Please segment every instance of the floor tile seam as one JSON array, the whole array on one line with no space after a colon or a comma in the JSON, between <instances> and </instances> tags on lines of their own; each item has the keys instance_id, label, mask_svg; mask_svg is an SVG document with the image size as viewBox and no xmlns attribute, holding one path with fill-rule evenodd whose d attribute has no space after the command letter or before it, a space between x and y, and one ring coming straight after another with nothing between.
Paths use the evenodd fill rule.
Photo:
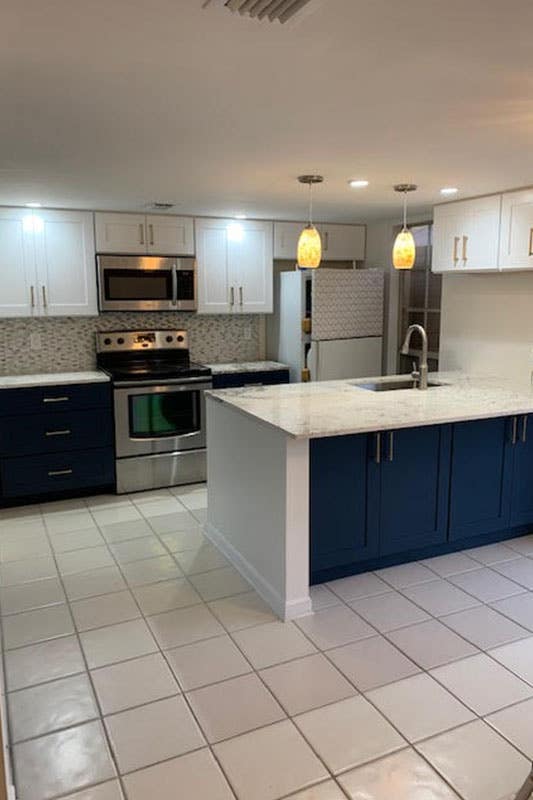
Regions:
<instances>
[{"instance_id":1,"label":"floor tile seam","mask_svg":"<svg viewBox=\"0 0 533 800\"><path fill-rule=\"evenodd\" d=\"M499 713L499 710L495 712L492 712L484 717L483 718L483 722L490 726L492 730L509 744L530 762L533 760L531 753L521 750L519 746L511 739L509 735L497 728L495 724L488 718L494 714Z\"/></svg>"},{"instance_id":2,"label":"floor tile seam","mask_svg":"<svg viewBox=\"0 0 533 800\"><path fill-rule=\"evenodd\" d=\"M18 616L22 614L43 609L55 607L61 605L66 604L66 598L63 600L55 601L40 605L24 609L20 609L16 611L6 612L0 613L0 617L5 618L9 618ZM0 606L1 608L1 601Z\"/></svg>"},{"instance_id":3,"label":"floor tile seam","mask_svg":"<svg viewBox=\"0 0 533 800\"><path fill-rule=\"evenodd\" d=\"M501 609L495 607L495 604L502 601L489 601L491 602L486 604L487 606L497 613L501 614L502 616L518 625L526 630L529 630L529 634L533 637L533 627L530 629L526 628L528 627L522 623L517 622L517 620L512 617L507 613ZM529 591L528 594L530 594L533 600L533 592ZM533 625L533 617L532 619L532 627ZM516 596L521 596L520 594ZM509 597L505 599L510 599Z\"/></svg>"},{"instance_id":4,"label":"floor tile seam","mask_svg":"<svg viewBox=\"0 0 533 800\"><path fill-rule=\"evenodd\" d=\"M513 622L525 632L515 638L506 641L499 645L495 645L485 648L467 638L466 634L462 633L459 633L446 621L448 617L455 616L453 615L474 609L464 609L463 611L451 613L440 617L438 621L442 623L445 627L470 644L471 644L482 652L487 652L487 650L517 641L525 639L529 637L533 637L533 633L509 618L505 617L506 620ZM483 604L488 608L491 608L487 604ZM491 609L497 613L499 612L495 609Z\"/></svg>"},{"instance_id":5,"label":"floor tile seam","mask_svg":"<svg viewBox=\"0 0 533 800\"><path fill-rule=\"evenodd\" d=\"M418 584L415 586L404 587L401 589L397 589L398 593L408 600L431 617L440 621L442 615L438 616L437 613L431 612L426 609L406 594L406 590L412 589L422 585L430 585L434 581L429 581L424 584ZM452 587L461 591L468 595L475 602L472 604L462 608L460 608L455 611L447 612L447 615L454 613L458 613L461 611L465 611L482 605L486 605L485 601L480 600L468 592L456 586L446 579L440 578L439 580L445 582Z\"/></svg>"}]
</instances>

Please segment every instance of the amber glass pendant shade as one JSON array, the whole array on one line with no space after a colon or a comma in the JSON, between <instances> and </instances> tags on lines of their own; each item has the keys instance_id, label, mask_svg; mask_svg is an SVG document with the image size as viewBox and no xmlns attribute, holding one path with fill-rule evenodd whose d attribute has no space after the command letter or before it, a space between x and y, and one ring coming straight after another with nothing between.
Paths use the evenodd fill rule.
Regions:
<instances>
[{"instance_id":1,"label":"amber glass pendant shade","mask_svg":"<svg viewBox=\"0 0 533 800\"><path fill-rule=\"evenodd\" d=\"M297 264L300 269L314 269L318 268L321 262L322 252L322 246L320 234L312 224L308 224L303 230L299 238L297 252Z\"/></svg>"},{"instance_id":2,"label":"amber glass pendant shade","mask_svg":"<svg viewBox=\"0 0 533 800\"><path fill-rule=\"evenodd\" d=\"M408 229L403 229L397 236L393 247L393 251L392 255L394 268L398 270L407 270L412 269L415 263L416 253L416 247L413 235Z\"/></svg>"}]
</instances>

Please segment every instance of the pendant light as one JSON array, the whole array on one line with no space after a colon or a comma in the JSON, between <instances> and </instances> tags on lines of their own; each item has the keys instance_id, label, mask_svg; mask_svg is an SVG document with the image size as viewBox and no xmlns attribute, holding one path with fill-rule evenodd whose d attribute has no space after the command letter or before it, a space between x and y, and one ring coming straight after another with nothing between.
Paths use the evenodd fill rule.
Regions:
<instances>
[{"instance_id":1,"label":"pendant light","mask_svg":"<svg viewBox=\"0 0 533 800\"><path fill-rule=\"evenodd\" d=\"M414 265L416 256L416 250L415 241L413 235L407 226L407 193L417 190L417 186L413 184L399 184L394 186L395 191L404 194L403 215L403 225L402 229L398 234L394 243L392 254L393 264L394 268L398 270L405 270L412 269Z\"/></svg>"},{"instance_id":2,"label":"pendant light","mask_svg":"<svg viewBox=\"0 0 533 800\"><path fill-rule=\"evenodd\" d=\"M309 220L308 224L302 231L299 238L297 250L297 267L301 269L315 269L319 267L322 255L322 246L320 234L312 222L312 188L314 184L318 184L323 182L323 177L318 175L303 175L298 178L300 183L309 185Z\"/></svg>"}]
</instances>

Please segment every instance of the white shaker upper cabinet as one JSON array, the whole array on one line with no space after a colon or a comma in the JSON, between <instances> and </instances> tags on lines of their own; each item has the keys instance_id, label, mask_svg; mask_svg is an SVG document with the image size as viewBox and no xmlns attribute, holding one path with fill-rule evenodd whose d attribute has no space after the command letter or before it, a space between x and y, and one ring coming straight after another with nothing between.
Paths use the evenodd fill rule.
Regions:
<instances>
[{"instance_id":1,"label":"white shaker upper cabinet","mask_svg":"<svg viewBox=\"0 0 533 800\"><path fill-rule=\"evenodd\" d=\"M296 263L298 241L301 233L306 224L305 222L274 222L274 258L279 259L289 259Z\"/></svg>"},{"instance_id":2,"label":"white shaker upper cabinet","mask_svg":"<svg viewBox=\"0 0 533 800\"><path fill-rule=\"evenodd\" d=\"M132 214L97 212L95 216L95 227L97 252L102 253L137 254L146 254L147 248L146 218L144 214Z\"/></svg>"},{"instance_id":3,"label":"white shaker upper cabinet","mask_svg":"<svg viewBox=\"0 0 533 800\"><path fill-rule=\"evenodd\" d=\"M322 260L327 261L362 261L365 257L366 225L350 225L323 223L315 223L321 235L322 243ZM300 234L307 223L303 222L274 222L274 257L280 259L290 259L296 262L297 254L297 247Z\"/></svg>"},{"instance_id":4,"label":"white shaker upper cabinet","mask_svg":"<svg viewBox=\"0 0 533 800\"><path fill-rule=\"evenodd\" d=\"M501 195L497 195L435 206L434 212L432 271L437 272L454 272L461 273L498 271L498 256L501 206Z\"/></svg>"},{"instance_id":5,"label":"white shaker upper cabinet","mask_svg":"<svg viewBox=\"0 0 533 800\"><path fill-rule=\"evenodd\" d=\"M533 188L504 194L502 198L502 211L500 245L500 267L503 271L512 270L522 270L533 269Z\"/></svg>"},{"instance_id":6,"label":"white shaker upper cabinet","mask_svg":"<svg viewBox=\"0 0 533 800\"><path fill-rule=\"evenodd\" d=\"M0 317L17 317L30 316L37 312L37 304L36 287L37 283L33 234L33 214L26 209L0 209Z\"/></svg>"},{"instance_id":7,"label":"white shaker upper cabinet","mask_svg":"<svg viewBox=\"0 0 533 800\"><path fill-rule=\"evenodd\" d=\"M271 313L273 306L272 223L252 220L240 221L229 219L197 219L195 223L198 278L198 312L206 314L235 313Z\"/></svg>"},{"instance_id":8,"label":"white shaker upper cabinet","mask_svg":"<svg viewBox=\"0 0 533 800\"><path fill-rule=\"evenodd\" d=\"M40 315L48 316L97 315L96 265L92 214L88 212L41 210L35 213L35 218L40 221L34 235L37 273L37 297Z\"/></svg>"},{"instance_id":9,"label":"white shaker upper cabinet","mask_svg":"<svg viewBox=\"0 0 533 800\"><path fill-rule=\"evenodd\" d=\"M193 218L161 215L147 215L146 220L146 227L147 253L158 255L194 255L195 251L194 238L194 223Z\"/></svg>"}]
</instances>

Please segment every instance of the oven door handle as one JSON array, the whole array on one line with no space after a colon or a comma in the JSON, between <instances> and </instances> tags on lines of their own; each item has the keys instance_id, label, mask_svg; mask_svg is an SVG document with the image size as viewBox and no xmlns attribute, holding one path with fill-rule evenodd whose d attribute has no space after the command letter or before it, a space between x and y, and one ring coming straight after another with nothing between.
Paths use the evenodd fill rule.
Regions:
<instances>
[{"instance_id":1,"label":"oven door handle","mask_svg":"<svg viewBox=\"0 0 533 800\"><path fill-rule=\"evenodd\" d=\"M173 262L172 269L172 305L176 306L178 301L177 294L178 290L177 283L177 265Z\"/></svg>"},{"instance_id":2,"label":"oven door handle","mask_svg":"<svg viewBox=\"0 0 533 800\"><path fill-rule=\"evenodd\" d=\"M156 389L160 389L169 386L178 386L182 385L184 390L188 389L191 387L198 390L211 390L213 387L211 381L206 381L205 377L191 377L193 378L173 379L167 379L159 381L150 380L142 381L122 381L114 382L113 386L118 389L144 387L150 387Z\"/></svg>"}]
</instances>

